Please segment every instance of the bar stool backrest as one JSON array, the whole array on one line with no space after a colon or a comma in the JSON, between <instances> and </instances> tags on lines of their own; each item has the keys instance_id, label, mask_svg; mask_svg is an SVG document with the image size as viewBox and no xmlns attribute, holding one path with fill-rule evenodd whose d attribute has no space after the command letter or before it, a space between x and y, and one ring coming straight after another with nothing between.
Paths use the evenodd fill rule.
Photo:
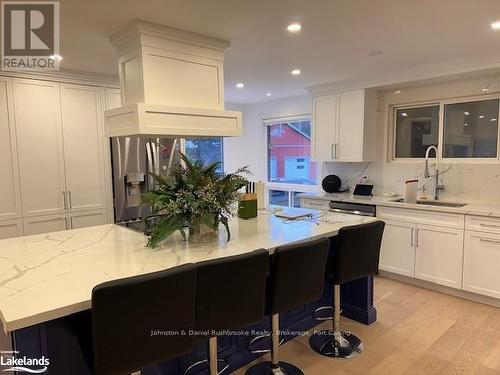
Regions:
<instances>
[{"instance_id":1,"label":"bar stool backrest","mask_svg":"<svg viewBox=\"0 0 500 375\"><path fill-rule=\"evenodd\" d=\"M241 255L233 256L197 263L198 273L196 315L196 329L203 331L215 331L237 329L261 320L264 314L265 289L266 279L269 272L269 253L265 250L257 250ZM216 336L211 334L207 336Z\"/></svg>"},{"instance_id":2,"label":"bar stool backrest","mask_svg":"<svg viewBox=\"0 0 500 375\"><path fill-rule=\"evenodd\" d=\"M335 241L334 251L333 268L334 284L341 284L364 277L378 273L380 249L385 223L381 221L374 222L341 228Z\"/></svg>"},{"instance_id":3,"label":"bar stool backrest","mask_svg":"<svg viewBox=\"0 0 500 375\"><path fill-rule=\"evenodd\" d=\"M106 282L95 287L92 293L92 322L95 374L100 375L113 375L130 373L138 370L142 367L182 355L192 349L194 341L192 336L179 334L183 331L187 333L195 327L196 265L187 264L164 271ZM151 335L152 330L178 332L178 335Z\"/></svg>"},{"instance_id":4,"label":"bar stool backrest","mask_svg":"<svg viewBox=\"0 0 500 375\"><path fill-rule=\"evenodd\" d=\"M330 240L326 238L314 240L280 247L276 249L273 255L271 263L271 273L269 287L270 300L269 298L270 309L269 313L274 314L278 314L299 306L319 299L323 292L325 269L330 246Z\"/></svg>"}]
</instances>

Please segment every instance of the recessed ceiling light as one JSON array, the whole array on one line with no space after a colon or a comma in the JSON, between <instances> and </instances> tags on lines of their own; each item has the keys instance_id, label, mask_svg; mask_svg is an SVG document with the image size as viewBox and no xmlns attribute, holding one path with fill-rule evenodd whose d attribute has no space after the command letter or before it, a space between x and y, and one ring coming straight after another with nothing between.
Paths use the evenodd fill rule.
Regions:
<instances>
[{"instance_id":1,"label":"recessed ceiling light","mask_svg":"<svg viewBox=\"0 0 500 375\"><path fill-rule=\"evenodd\" d=\"M485 116L483 115L479 115L478 118L480 119L484 119Z\"/></svg>"},{"instance_id":2,"label":"recessed ceiling light","mask_svg":"<svg viewBox=\"0 0 500 375\"><path fill-rule=\"evenodd\" d=\"M401 90L398 90L394 91L394 94L400 94L401 92Z\"/></svg>"},{"instance_id":3,"label":"recessed ceiling light","mask_svg":"<svg viewBox=\"0 0 500 375\"><path fill-rule=\"evenodd\" d=\"M491 122L494 122L498 120L495 118L490 119Z\"/></svg>"},{"instance_id":4,"label":"recessed ceiling light","mask_svg":"<svg viewBox=\"0 0 500 375\"><path fill-rule=\"evenodd\" d=\"M383 51L379 50L376 50L368 52L368 55L371 56L378 56L383 54Z\"/></svg>"},{"instance_id":5,"label":"recessed ceiling light","mask_svg":"<svg viewBox=\"0 0 500 375\"><path fill-rule=\"evenodd\" d=\"M265 95L269 97L273 95L272 94L271 92L267 92Z\"/></svg>"},{"instance_id":6,"label":"recessed ceiling light","mask_svg":"<svg viewBox=\"0 0 500 375\"><path fill-rule=\"evenodd\" d=\"M471 114L467 111L465 111L464 114L465 116L469 116L467 115Z\"/></svg>"},{"instance_id":7,"label":"recessed ceiling light","mask_svg":"<svg viewBox=\"0 0 500 375\"><path fill-rule=\"evenodd\" d=\"M63 58L62 56L58 55L53 55L49 56L49 58L57 62L60 62Z\"/></svg>"},{"instance_id":8,"label":"recessed ceiling light","mask_svg":"<svg viewBox=\"0 0 500 375\"><path fill-rule=\"evenodd\" d=\"M244 88L245 84L244 86L244 83L240 82L236 84L236 87L239 88Z\"/></svg>"},{"instance_id":9,"label":"recessed ceiling light","mask_svg":"<svg viewBox=\"0 0 500 375\"><path fill-rule=\"evenodd\" d=\"M408 114L405 112L404 112L400 115L403 117L408 117Z\"/></svg>"},{"instance_id":10,"label":"recessed ceiling light","mask_svg":"<svg viewBox=\"0 0 500 375\"><path fill-rule=\"evenodd\" d=\"M468 123L464 123L464 127L468 127Z\"/></svg>"},{"instance_id":11,"label":"recessed ceiling light","mask_svg":"<svg viewBox=\"0 0 500 375\"><path fill-rule=\"evenodd\" d=\"M301 74L301 70L299 69L293 69L291 72L291 74L297 76Z\"/></svg>"},{"instance_id":12,"label":"recessed ceiling light","mask_svg":"<svg viewBox=\"0 0 500 375\"><path fill-rule=\"evenodd\" d=\"M487 93L489 90L489 88L484 88L481 90L483 93Z\"/></svg>"},{"instance_id":13,"label":"recessed ceiling light","mask_svg":"<svg viewBox=\"0 0 500 375\"><path fill-rule=\"evenodd\" d=\"M301 31L301 24L299 23L292 23L287 26L287 31L291 33L296 33Z\"/></svg>"},{"instance_id":14,"label":"recessed ceiling light","mask_svg":"<svg viewBox=\"0 0 500 375\"><path fill-rule=\"evenodd\" d=\"M500 20L499 20L492 22L490 25L493 30L500 30Z\"/></svg>"}]
</instances>

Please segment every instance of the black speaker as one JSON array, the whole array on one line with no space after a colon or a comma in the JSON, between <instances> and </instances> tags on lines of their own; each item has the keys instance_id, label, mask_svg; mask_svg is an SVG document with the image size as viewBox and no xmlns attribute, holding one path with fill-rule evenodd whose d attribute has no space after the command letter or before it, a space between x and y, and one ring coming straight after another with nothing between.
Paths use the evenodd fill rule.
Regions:
<instances>
[{"instance_id":1,"label":"black speaker","mask_svg":"<svg viewBox=\"0 0 500 375\"><path fill-rule=\"evenodd\" d=\"M323 179L322 183L322 187L325 192L330 193L334 193L339 192L342 182L340 178L338 176L334 175L328 175Z\"/></svg>"}]
</instances>

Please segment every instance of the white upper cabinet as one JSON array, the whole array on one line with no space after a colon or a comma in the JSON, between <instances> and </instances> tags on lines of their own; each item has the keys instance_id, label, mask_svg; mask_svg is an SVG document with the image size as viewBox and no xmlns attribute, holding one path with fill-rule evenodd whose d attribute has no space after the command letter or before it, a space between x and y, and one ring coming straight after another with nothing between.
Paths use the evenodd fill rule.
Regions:
<instances>
[{"instance_id":1,"label":"white upper cabinet","mask_svg":"<svg viewBox=\"0 0 500 375\"><path fill-rule=\"evenodd\" d=\"M76 211L94 209L105 209L104 175L102 133L102 112L100 100L100 90L96 87L77 85L61 84L61 104L64 145L64 153L67 199L69 211Z\"/></svg>"},{"instance_id":2,"label":"white upper cabinet","mask_svg":"<svg viewBox=\"0 0 500 375\"><path fill-rule=\"evenodd\" d=\"M12 92L11 79L0 77L0 177L0 190L1 194L0 205L0 220L13 219L22 217L21 208L19 186L19 178L15 129L13 120L12 97Z\"/></svg>"},{"instance_id":3,"label":"white upper cabinet","mask_svg":"<svg viewBox=\"0 0 500 375\"><path fill-rule=\"evenodd\" d=\"M59 93L59 84L51 82L32 80L21 80L13 79L14 93L15 119L17 135L23 216L34 216L65 213L65 193L64 160Z\"/></svg>"},{"instance_id":4,"label":"white upper cabinet","mask_svg":"<svg viewBox=\"0 0 500 375\"><path fill-rule=\"evenodd\" d=\"M312 145L313 159L322 161L334 159L335 147L337 139L336 124L336 109L337 95L327 95L313 98L313 112Z\"/></svg>"},{"instance_id":5,"label":"white upper cabinet","mask_svg":"<svg viewBox=\"0 0 500 375\"><path fill-rule=\"evenodd\" d=\"M375 91L364 89L357 89L329 95L313 97L313 159L320 161L363 162L375 160L377 98Z\"/></svg>"}]
</instances>

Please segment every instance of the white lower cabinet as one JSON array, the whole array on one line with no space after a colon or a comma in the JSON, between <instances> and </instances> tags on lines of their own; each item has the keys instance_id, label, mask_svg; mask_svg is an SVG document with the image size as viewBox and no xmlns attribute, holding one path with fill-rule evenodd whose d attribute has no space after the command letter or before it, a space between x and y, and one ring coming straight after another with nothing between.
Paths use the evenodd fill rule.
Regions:
<instances>
[{"instance_id":1,"label":"white lower cabinet","mask_svg":"<svg viewBox=\"0 0 500 375\"><path fill-rule=\"evenodd\" d=\"M5 239L14 237L18 237L23 235L23 226L21 218L20 219L14 220L4 221L0 222L0 239Z\"/></svg>"},{"instance_id":2,"label":"white lower cabinet","mask_svg":"<svg viewBox=\"0 0 500 375\"><path fill-rule=\"evenodd\" d=\"M490 233L467 230L465 236L464 262L463 275L463 289L468 291L485 295L496 298L500 298L500 233Z\"/></svg>"},{"instance_id":3,"label":"white lower cabinet","mask_svg":"<svg viewBox=\"0 0 500 375\"><path fill-rule=\"evenodd\" d=\"M415 256L414 235L416 227L415 224L399 221L389 220L385 220L386 224L382 241L379 266L380 269L386 271L411 277L415 276Z\"/></svg>"},{"instance_id":4,"label":"white lower cabinet","mask_svg":"<svg viewBox=\"0 0 500 375\"><path fill-rule=\"evenodd\" d=\"M37 217L27 217L23 219L24 235L30 235L60 231L68 229L68 220L66 214L61 214L59 215L48 215Z\"/></svg>"},{"instance_id":5,"label":"white lower cabinet","mask_svg":"<svg viewBox=\"0 0 500 375\"><path fill-rule=\"evenodd\" d=\"M69 214L69 229L75 229L93 226L106 224L107 220L105 210L97 210L95 211L85 211L73 213Z\"/></svg>"},{"instance_id":6,"label":"white lower cabinet","mask_svg":"<svg viewBox=\"0 0 500 375\"><path fill-rule=\"evenodd\" d=\"M421 279L454 288L461 288L462 282L463 246L463 241L464 231L459 229L439 227L423 225L417 225L415 240L416 249L415 260L415 277Z\"/></svg>"}]
</instances>

